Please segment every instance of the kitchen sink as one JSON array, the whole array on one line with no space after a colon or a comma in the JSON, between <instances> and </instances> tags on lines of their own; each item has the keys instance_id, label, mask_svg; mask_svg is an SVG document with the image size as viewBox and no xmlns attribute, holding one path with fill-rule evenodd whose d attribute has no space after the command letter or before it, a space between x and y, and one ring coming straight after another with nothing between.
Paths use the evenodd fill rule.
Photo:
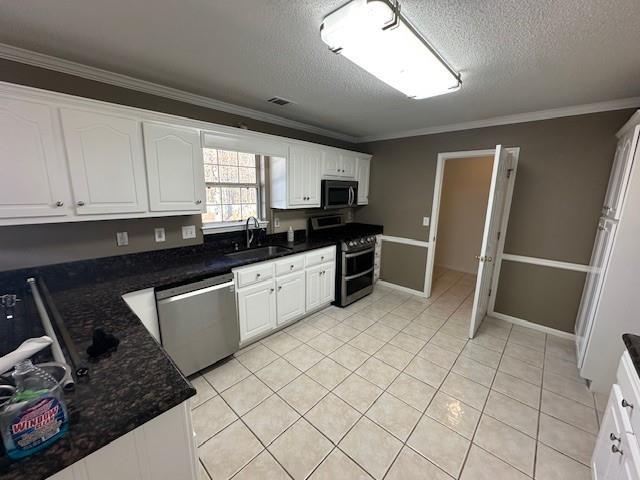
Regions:
<instances>
[{"instance_id":1,"label":"kitchen sink","mask_svg":"<svg viewBox=\"0 0 640 480\"><path fill-rule=\"evenodd\" d=\"M292 250L291 248L278 245L273 245L271 246L266 246L258 247L240 251L230 253L225 256L238 259L251 259L274 256L279 254L291 252Z\"/></svg>"}]
</instances>

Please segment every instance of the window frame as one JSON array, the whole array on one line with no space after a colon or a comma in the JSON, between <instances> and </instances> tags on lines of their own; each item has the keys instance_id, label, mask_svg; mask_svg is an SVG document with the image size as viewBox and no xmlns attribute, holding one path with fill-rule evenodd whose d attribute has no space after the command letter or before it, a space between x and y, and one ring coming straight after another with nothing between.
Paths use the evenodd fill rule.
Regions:
<instances>
[{"instance_id":1,"label":"window frame","mask_svg":"<svg viewBox=\"0 0 640 480\"><path fill-rule=\"evenodd\" d=\"M256 188L256 209L260 228L267 228L268 222L262 218L263 214L262 196L263 190L261 171L264 156L257 153L203 145L202 149L210 149L220 151L226 151L253 155L255 160L256 179L256 183L207 182L205 179L205 190L210 187L217 188ZM220 233L236 231L245 229L247 218L239 221L218 221L208 222L202 221L202 230L204 234ZM205 196L205 210L203 214L207 212L208 203ZM203 170L205 164L203 155Z\"/></svg>"}]
</instances>

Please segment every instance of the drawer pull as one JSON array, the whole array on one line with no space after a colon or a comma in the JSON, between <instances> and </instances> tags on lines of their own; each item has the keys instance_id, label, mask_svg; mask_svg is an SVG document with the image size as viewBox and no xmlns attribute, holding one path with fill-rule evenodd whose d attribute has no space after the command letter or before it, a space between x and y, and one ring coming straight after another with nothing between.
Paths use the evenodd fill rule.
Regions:
<instances>
[{"instance_id":1,"label":"drawer pull","mask_svg":"<svg viewBox=\"0 0 640 480\"><path fill-rule=\"evenodd\" d=\"M256 276L256 278L260 278L261 274L259 273L257 273Z\"/></svg>"},{"instance_id":2,"label":"drawer pull","mask_svg":"<svg viewBox=\"0 0 640 480\"><path fill-rule=\"evenodd\" d=\"M633 409L634 408L633 404L631 404L624 399L622 399L621 404L622 407L625 408L629 408Z\"/></svg>"},{"instance_id":3,"label":"drawer pull","mask_svg":"<svg viewBox=\"0 0 640 480\"><path fill-rule=\"evenodd\" d=\"M615 445L612 445L611 448L611 452L614 453L620 453L618 454L623 455L623 451Z\"/></svg>"},{"instance_id":4,"label":"drawer pull","mask_svg":"<svg viewBox=\"0 0 640 480\"><path fill-rule=\"evenodd\" d=\"M282 290L282 286L278 286L278 291L281 291Z\"/></svg>"},{"instance_id":5,"label":"drawer pull","mask_svg":"<svg viewBox=\"0 0 640 480\"><path fill-rule=\"evenodd\" d=\"M273 293L274 292L274 288L270 288L270 293Z\"/></svg>"},{"instance_id":6,"label":"drawer pull","mask_svg":"<svg viewBox=\"0 0 640 480\"><path fill-rule=\"evenodd\" d=\"M321 256L321 260L324 260L325 257L323 256Z\"/></svg>"},{"instance_id":7,"label":"drawer pull","mask_svg":"<svg viewBox=\"0 0 640 480\"><path fill-rule=\"evenodd\" d=\"M293 270L294 269L294 265L290 265L290 269Z\"/></svg>"},{"instance_id":8,"label":"drawer pull","mask_svg":"<svg viewBox=\"0 0 640 480\"><path fill-rule=\"evenodd\" d=\"M611 433L610 433L609 437L611 441L616 441L620 442L621 440L621 438L616 436L613 432Z\"/></svg>"}]
</instances>

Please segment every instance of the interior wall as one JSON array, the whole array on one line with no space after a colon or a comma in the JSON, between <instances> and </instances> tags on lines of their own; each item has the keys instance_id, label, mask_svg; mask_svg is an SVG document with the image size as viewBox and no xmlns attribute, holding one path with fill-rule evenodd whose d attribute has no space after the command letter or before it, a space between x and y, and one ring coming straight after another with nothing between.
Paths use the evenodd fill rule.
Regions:
<instances>
[{"instance_id":1,"label":"interior wall","mask_svg":"<svg viewBox=\"0 0 640 480\"><path fill-rule=\"evenodd\" d=\"M113 220L22 226L0 227L0 271L16 268L167 248L202 242L200 215L191 216L128 220ZM94 81L42 68L0 59L0 81L9 82L102 101L161 112L228 126L238 126L241 122L250 130L349 149L358 150L355 145L331 138L190 104ZM295 228L306 223L307 213L303 211L294 211L283 216L286 220L278 231L290 224ZM196 225L198 234L195 240L184 241L174 235L182 225ZM116 247L115 233L119 231L129 231L129 247ZM153 232L154 227L166 227L167 242L155 243Z\"/></svg>"},{"instance_id":2,"label":"interior wall","mask_svg":"<svg viewBox=\"0 0 640 480\"><path fill-rule=\"evenodd\" d=\"M506 147L520 147L519 161L505 243L506 253L584 264L588 264L617 141L615 134L633 113L634 109L627 109L546 120L373 142L363 147L374 157L371 166L369 205L357 210L356 221L384 224L385 234L428 242L428 227L422 227L422 218L431 214L437 155L442 152L490 149L499 143ZM382 257L382 273L387 262L401 263L408 268L404 276L415 279L424 277L425 265L423 252L412 249L403 249L395 252L393 257ZM503 294L515 302L528 295L527 272ZM565 329L576 320L574 315L565 309L562 321L556 320L552 328ZM580 290L567 292L568 300L577 308L581 294ZM536 322L543 314L532 314L530 309L521 308L524 319ZM547 277L560 278L565 272L555 269L548 269ZM501 284L497 293L501 295L505 285ZM537 299L541 305L545 299Z\"/></svg>"},{"instance_id":3,"label":"interior wall","mask_svg":"<svg viewBox=\"0 0 640 480\"><path fill-rule=\"evenodd\" d=\"M478 267L478 263L475 257L480 251L485 220L493 163L493 156L447 159L444 163L444 171L437 232L437 243L435 255L435 265L454 270L476 274Z\"/></svg>"}]
</instances>

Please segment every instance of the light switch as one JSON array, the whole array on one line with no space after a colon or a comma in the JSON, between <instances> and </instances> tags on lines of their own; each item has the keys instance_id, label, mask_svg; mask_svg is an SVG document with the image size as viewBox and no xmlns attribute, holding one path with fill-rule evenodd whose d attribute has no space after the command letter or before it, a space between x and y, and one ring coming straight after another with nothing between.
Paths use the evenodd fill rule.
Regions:
<instances>
[{"instance_id":1,"label":"light switch","mask_svg":"<svg viewBox=\"0 0 640 480\"><path fill-rule=\"evenodd\" d=\"M182 238L185 239L191 239L196 237L196 232L195 225L190 225L186 226L182 226Z\"/></svg>"},{"instance_id":2,"label":"light switch","mask_svg":"<svg viewBox=\"0 0 640 480\"><path fill-rule=\"evenodd\" d=\"M277 217L275 217L274 220L274 226L275 228L279 228L280 226L280 219Z\"/></svg>"},{"instance_id":3,"label":"light switch","mask_svg":"<svg viewBox=\"0 0 640 480\"><path fill-rule=\"evenodd\" d=\"M430 218L428 217L423 217L422 225L426 227L428 227L430 222Z\"/></svg>"},{"instance_id":4,"label":"light switch","mask_svg":"<svg viewBox=\"0 0 640 480\"><path fill-rule=\"evenodd\" d=\"M128 232L124 231L126 232L117 232L116 235L117 245L120 246L127 246L129 242L128 241Z\"/></svg>"},{"instance_id":5,"label":"light switch","mask_svg":"<svg viewBox=\"0 0 640 480\"><path fill-rule=\"evenodd\" d=\"M155 237L155 241L158 242L164 242L166 239L165 233L165 229L163 228L155 228L154 231Z\"/></svg>"}]
</instances>

